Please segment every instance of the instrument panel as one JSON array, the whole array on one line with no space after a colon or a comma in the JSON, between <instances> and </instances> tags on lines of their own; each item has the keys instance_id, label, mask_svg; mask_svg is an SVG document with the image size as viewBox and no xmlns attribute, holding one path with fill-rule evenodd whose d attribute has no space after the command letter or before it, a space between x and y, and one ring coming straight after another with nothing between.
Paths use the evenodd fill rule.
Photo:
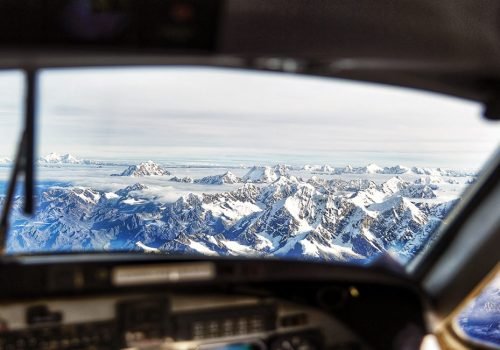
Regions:
<instances>
[{"instance_id":1,"label":"instrument panel","mask_svg":"<svg viewBox=\"0 0 500 350\"><path fill-rule=\"evenodd\" d=\"M241 297L218 295L204 296L188 295L138 294L131 296L114 296L22 302L0 305L0 349L10 350L25 349L155 349L188 350L313 350L326 348L331 349L366 349L352 332L334 318L314 308L270 298Z\"/></svg>"}]
</instances>

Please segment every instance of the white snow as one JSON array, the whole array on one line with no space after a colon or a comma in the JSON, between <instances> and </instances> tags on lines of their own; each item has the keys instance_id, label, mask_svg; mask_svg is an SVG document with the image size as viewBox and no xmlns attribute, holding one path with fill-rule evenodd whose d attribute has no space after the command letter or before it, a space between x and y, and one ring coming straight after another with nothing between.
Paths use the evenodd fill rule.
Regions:
<instances>
[{"instance_id":1,"label":"white snow","mask_svg":"<svg viewBox=\"0 0 500 350\"><path fill-rule=\"evenodd\" d=\"M387 174L405 174L410 172L410 168L400 165L395 165L397 166L389 167L384 167L382 171L382 173Z\"/></svg>"},{"instance_id":2,"label":"white snow","mask_svg":"<svg viewBox=\"0 0 500 350\"><path fill-rule=\"evenodd\" d=\"M384 183L382 185L382 190L387 193L389 194L393 194L399 191L403 188L404 182L400 177L392 177L392 178L388 180Z\"/></svg>"},{"instance_id":3,"label":"white snow","mask_svg":"<svg viewBox=\"0 0 500 350\"><path fill-rule=\"evenodd\" d=\"M104 195L106 199L115 199L120 197L115 193L113 192L106 192Z\"/></svg>"},{"instance_id":4,"label":"white snow","mask_svg":"<svg viewBox=\"0 0 500 350\"><path fill-rule=\"evenodd\" d=\"M195 183L208 184L218 185L229 184L233 184L241 182L241 179L239 178L231 172L227 170L227 172L221 175L207 176L200 179L194 180Z\"/></svg>"},{"instance_id":5,"label":"white snow","mask_svg":"<svg viewBox=\"0 0 500 350\"><path fill-rule=\"evenodd\" d=\"M228 201L222 205L219 203L203 203L202 208L207 211L211 211L215 217L225 217L231 221L235 221L243 217L262 210L259 206L249 202L233 201Z\"/></svg>"},{"instance_id":6,"label":"white snow","mask_svg":"<svg viewBox=\"0 0 500 350\"><path fill-rule=\"evenodd\" d=\"M360 259L362 258L362 256L352 251L352 249L340 246L327 246L311 242L307 239L299 241L303 248L303 252L307 255L315 257L319 257L323 255L331 257L335 257L335 259L339 261L343 261L348 260L353 258Z\"/></svg>"},{"instance_id":7,"label":"white snow","mask_svg":"<svg viewBox=\"0 0 500 350\"><path fill-rule=\"evenodd\" d=\"M137 243L136 241L136 246L137 246L145 251L145 252L150 253L159 253L160 251L160 250L156 248L150 247L144 244L140 241L138 241Z\"/></svg>"},{"instance_id":8,"label":"white snow","mask_svg":"<svg viewBox=\"0 0 500 350\"><path fill-rule=\"evenodd\" d=\"M189 242L188 246L192 249L202 254L207 255L218 255L213 251L211 250L203 244L199 242L196 242L192 240L189 240Z\"/></svg>"},{"instance_id":9,"label":"white snow","mask_svg":"<svg viewBox=\"0 0 500 350\"><path fill-rule=\"evenodd\" d=\"M300 216L300 207L302 204L300 200L298 198L294 197L288 197L285 201L283 205L283 206L298 223L297 233L306 232L312 230L312 228L307 221L307 220L302 219Z\"/></svg>"},{"instance_id":10,"label":"white snow","mask_svg":"<svg viewBox=\"0 0 500 350\"><path fill-rule=\"evenodd\" d=\"M98 192L96 192L91 189L83 187L74 187L73 190L74 194L84 201L88 203L96 204L99 200L100 200L101 196Z\"/></svg>"},{"instance_id":11,"label":"white snow","mask_svg":"<svg viewBox=\"0 0 500 350\"><path fill-rule=\"evenodd\" d=\"M255 245L255 249L261 251L265 249L269 249L270 250L274 248L275 244L270 238L269 235L267 235L263 233L260 233L255 235L257 239L257 241Z\"/></svg>"},{"instance_id":12,"label":"white snow","mask_svg":"<svg viewBox=\"0 0 500 350\"><path fill-rule=\"evenodd\" d=\"M366 171L366 173L371 174L379 173L383 171L383 168L382 168L377 165L373 163L369 164L365 167Z\"/></svg>"},{"instance_id":13,"label":"white snow","mask_svg":"<svg viewBox=\"0 0 500 350\"><path fill-rule=\"evenodd\" d=\"M134 198L128 198L124 200L121 202L129 205L133 205L145 203L144 202L143 200L138 200Z\"/></svg>"},{"instance_id":14,"label":"white snow","mask_svg":"<svg viewBox=\"0 0 500 350\"><path fill-rule=\"evenodd\" d=\"M267 167L254 167L243 177L243 181L248 182L252 182L256 183L261 182L271 182L276 181L277 177L274 173L270 167L266 166Z\"/></svg>"},{"instance_id":15,"label":"white snow","mask_svg":"<svg viewBox=\"0 0 500 350\"><path fill-rule=\"evenodd\" d=\"M235 241L225 240L221 240L220 242L229 249L230 253L237 256L243 256L258 255L259 253L253 249L247 246L241 244Z\"/></svg>"},{"instance_id":16,"label":"white snow","mask_svg":"<svg viewBox=\"0 0 500 350\"><path fill-rule=\"evenodd\" d=\"M65 154L61 155L53 152L43 157L39 157L39 163L56 164L80 164L81 162L82 161L69 154Z\"/></svg>"},{"instance_id":17,"label":"white snow","mask_svg":"<svg viewBox=\"0 0 500 350\"><path fill-rule=\"evenodd\" d=\"M247 174L243 176L242 181L249 183L270 183L276 181L280 177L287 174L287 170L288 170L287 166L283 165L277 165L272 168L268 166L260 167L255 166L250 169Z\"/></svg>"},{"instance_id":18,"label":"white snow","mask_svg":"<svg viewBox=\"0 0 500 350\"><path fill-rule=\"evenodd\" d=\"M376 203L369 206L368 207L369 210L383 212L388 210L392 210L397 215L394 210L402 205L404 209L408 209L412 216L412 218L418 222L425 222L425 217L421 211L409 200L403 197L395 195L390 197L385 201L381 203Z\"/></svg>"},{"instance_id":19,"label":"white snow","mask_svg":"<svg viewBox=\"0 0 500 350\"><path fill-rule=\"evenodd\" d=\"M422 184L426 185L433 184L439 184L443 182L443 179L439 176L424 176L426 177L421 177L414 182L417 184Z\"/></svg>"},{"instance_id":20,"label":"white snow","mask_svg":"<svg viewBox=\"0 0 500 350\"><path fill-rule=\"evenodd\" d=\"M387 195L380 191L376 189L373 189L369 188L371 189L361 190L363 191L358 191L354 197L350 198L351 202L361 207L374 203L379 203L383 201L386 197Z\"/></svg>"},{"instance_id":21,"label":"white snow","mask_svg":"<svg viewBox=\"0 0 500 350\"><path fill-rule=\"evenodd\" d=\"M314 257L319 257L318 246L306 239L307 240L303 240L300 242L303 248L303 253L306 255Z\"/></svg>"}]
</instances>

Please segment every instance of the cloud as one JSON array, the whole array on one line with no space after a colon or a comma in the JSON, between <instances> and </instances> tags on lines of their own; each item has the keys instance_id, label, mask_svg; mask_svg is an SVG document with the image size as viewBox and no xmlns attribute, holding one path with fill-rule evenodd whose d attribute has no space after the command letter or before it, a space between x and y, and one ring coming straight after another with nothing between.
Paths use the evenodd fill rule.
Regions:
<instances>
[{"instance_id":1,"label":"cloud","mask_svg":"<svg viewBox=\"0 0 500 350\"><path fill-rule=\"evenodd\" d=\"M275 159L279 161L365 164L378 159L388 164L399 163L408 158L414 160L414 165L476 167L482 163L499 143L500 127L480 119L481 105L445 96L407 89L341 80L229 69L166 67L162 68L50 70L41 75L40 136L41 152L68 152L91 158L144 159L158 157L165 160L171 157L190 161L202 158L215 161L219 159L232 160L238 163L245 159Z\"/></svg>"}]
</instances>

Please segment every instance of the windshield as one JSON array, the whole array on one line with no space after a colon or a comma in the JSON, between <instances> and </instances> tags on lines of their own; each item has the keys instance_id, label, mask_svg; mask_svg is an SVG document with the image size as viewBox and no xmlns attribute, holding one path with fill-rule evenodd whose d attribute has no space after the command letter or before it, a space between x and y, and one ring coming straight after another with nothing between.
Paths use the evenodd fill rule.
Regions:
<instances>
[{"instance_id":1,"label":"windshield","mask_svg":"<svg viewBox=\"0 0 500 350\"><path fill-rule=\"evenodd\" d=\"M80 251L132 251L221 256L244 256L365 263L383 254L389 254L403 264L407 264L435 238L434 233L499 144L500 127L480 118L481 108L479 104L440 95L366 83L274 73L197 67L165 67L156 68L44 70L39 76L37 188L37 209L34 218L23 217L20 209L21 195L15 198L7 244L8 253ZM10 92L0 98L2 117L0 179L5 182L12 164L20 113L14 109L20 99L8 78L0 75L2 90Z\"/></svg>"}]
</instances>

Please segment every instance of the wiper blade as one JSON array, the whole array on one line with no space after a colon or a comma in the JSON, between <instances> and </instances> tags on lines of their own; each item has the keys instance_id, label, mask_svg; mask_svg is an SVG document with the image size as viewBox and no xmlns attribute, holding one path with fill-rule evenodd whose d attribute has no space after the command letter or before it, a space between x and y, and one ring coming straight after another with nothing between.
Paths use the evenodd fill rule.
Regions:
<instances>
[{"instance_id":1,"label":"wiper blade","mask_svg":"<svg viewBox=\"0 0 500 350\"><path fill-rule=\"evenodd\" d=\"M19 177L21 173L24 168L26 160L25 154L26 146L26 132L23 132L19 146L17 152L15 159L14 166L8 184L6 196L3 204L1 217L0 218L0 248L3 252L5 245L8 227L9 225L9 216L12 205L14 198L17 182Z\"/></svg>"}]
</instances>

